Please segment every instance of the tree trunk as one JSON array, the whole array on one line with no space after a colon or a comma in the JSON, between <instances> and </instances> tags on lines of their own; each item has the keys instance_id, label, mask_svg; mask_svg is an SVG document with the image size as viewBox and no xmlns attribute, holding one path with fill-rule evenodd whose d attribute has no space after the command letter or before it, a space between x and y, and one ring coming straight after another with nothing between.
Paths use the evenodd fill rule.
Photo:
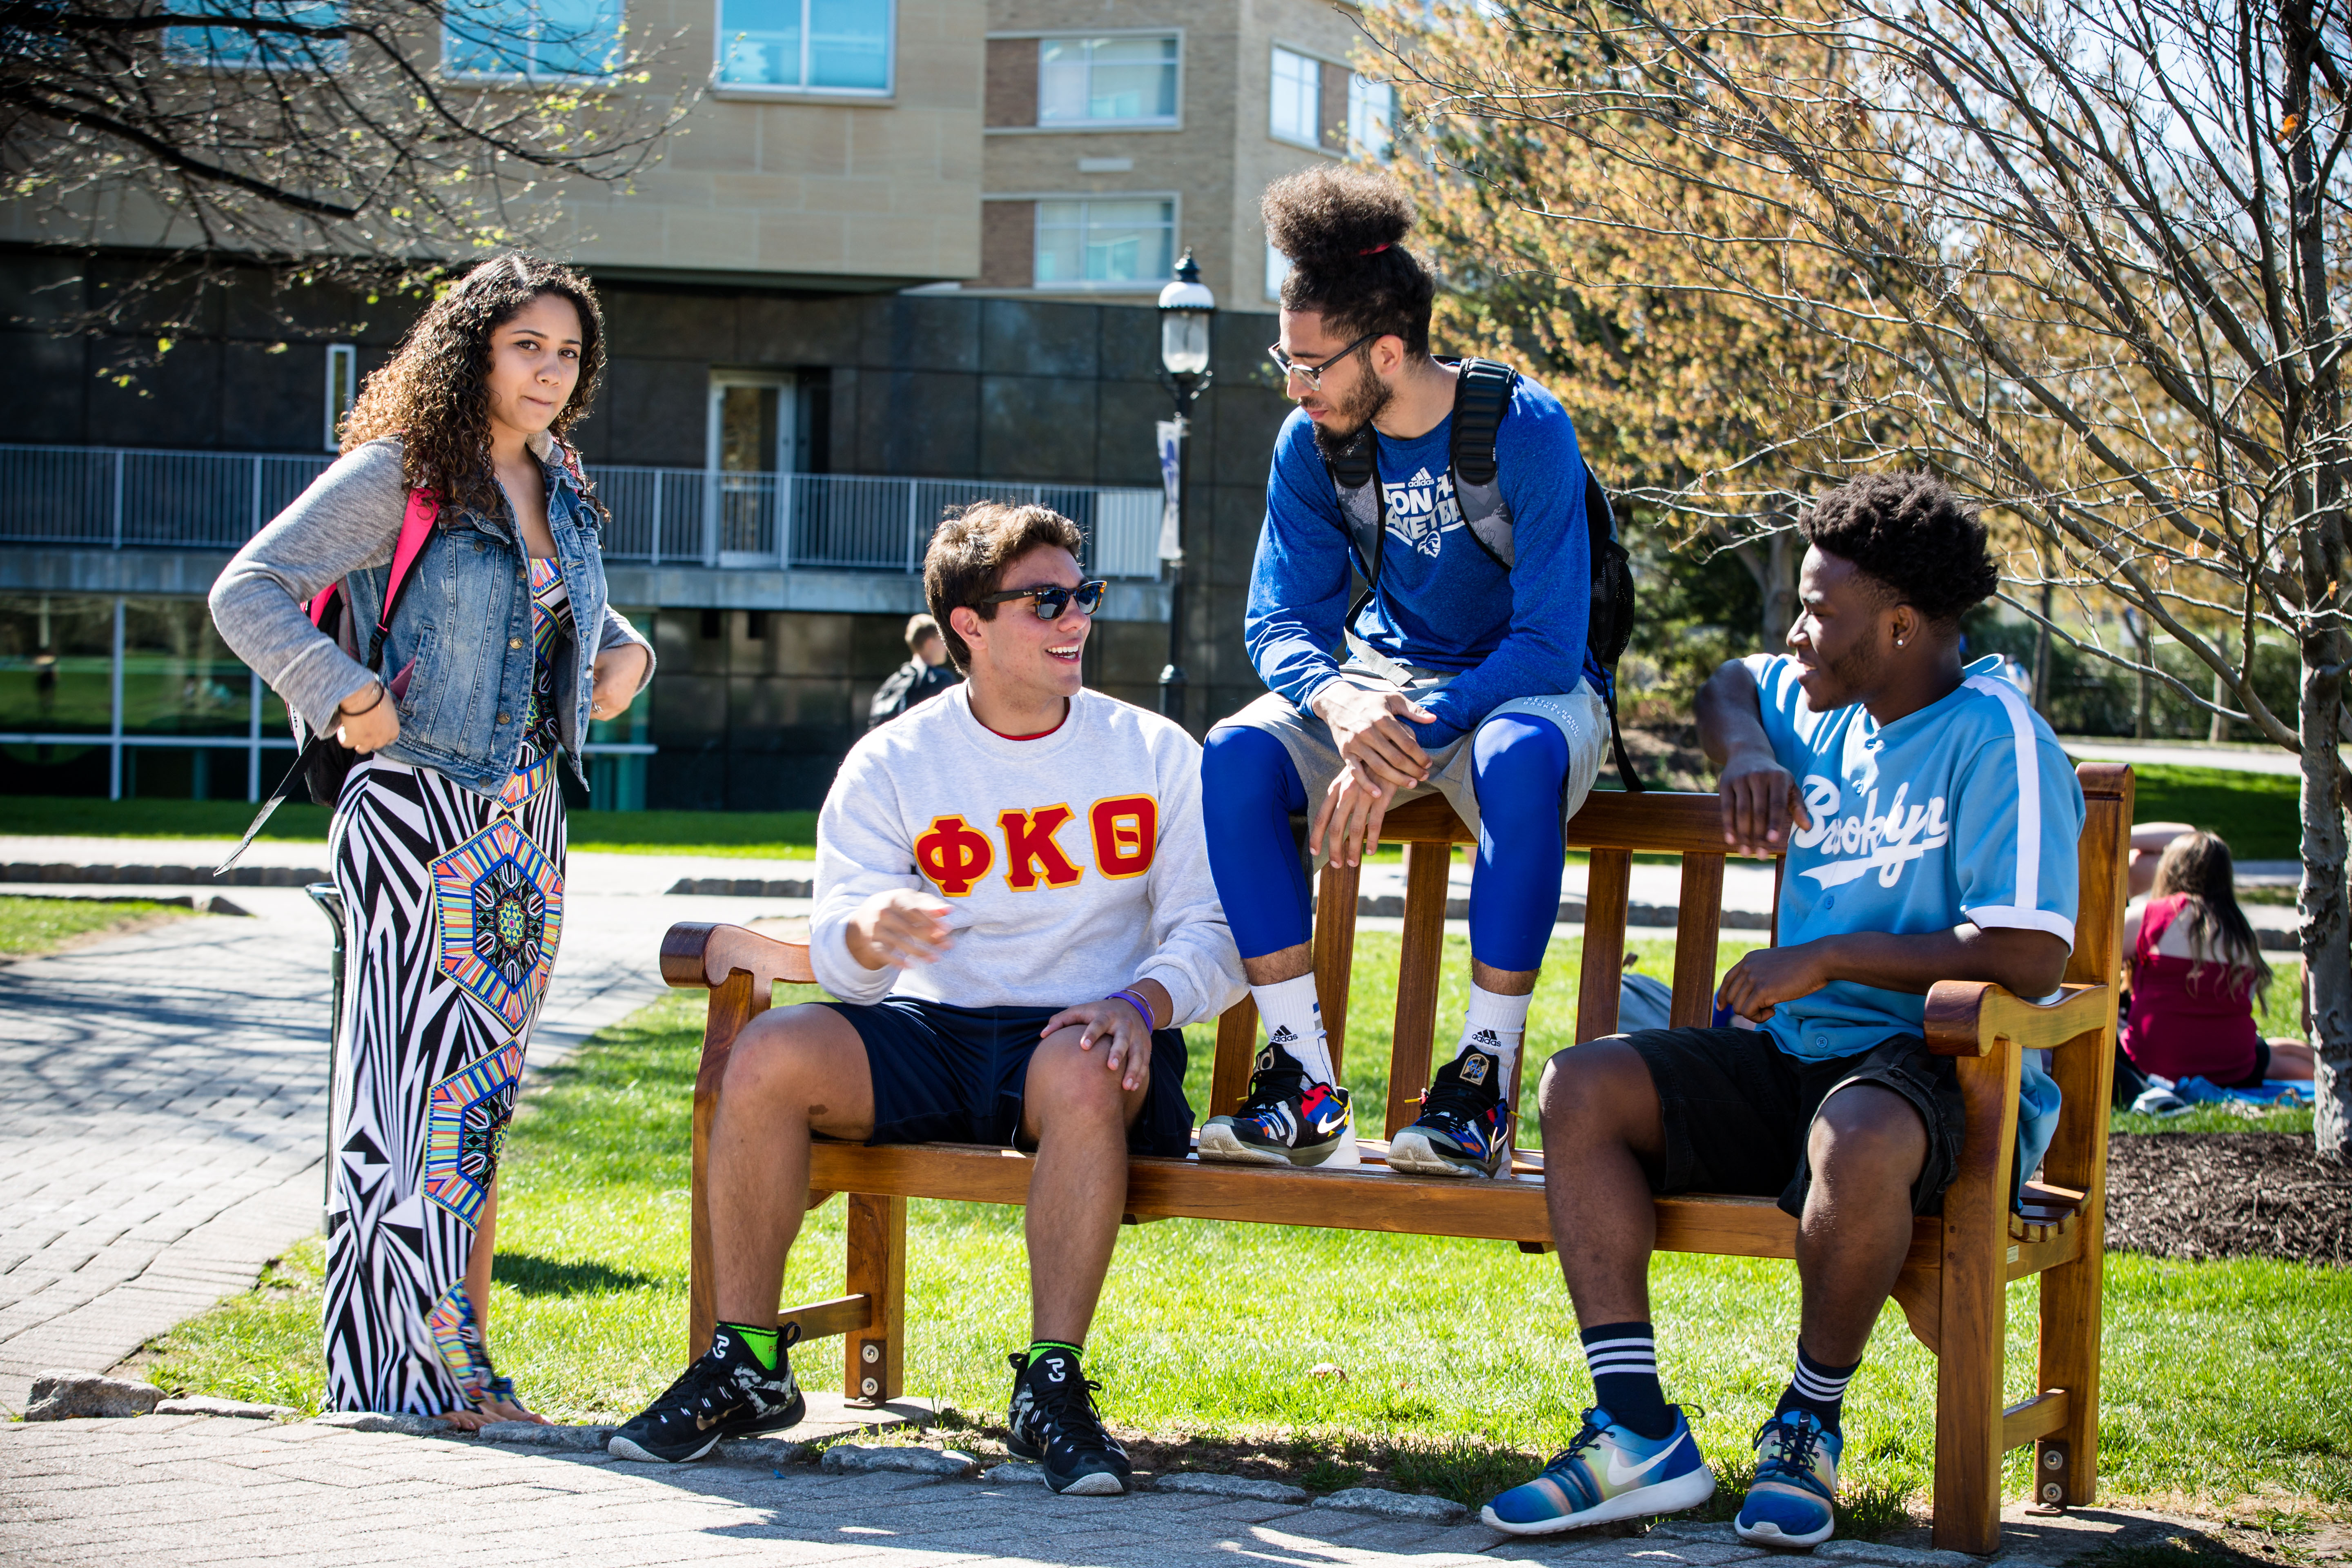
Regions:
<instances>
[{"instance_id":1,"label":"tree trunk","mask_svg":"<svg viewBox=\"0 0 2352 1568\"><path fill-rule=\"evenodd\" d=\"M2208 737L2209 743L2218 744L2228 741L2230 733L2230 721L2218 711L2211 716ZM2231 694L2222 678L2218 673L2213 676L2211 700L2217 710L2229 700Z\"/></svg>"},{"instance_id":2,"label":"tree trunk","mask_svg":"<svg viewBox=\"0 0 2352 1568\"><path fill-rule=\"evenodd\" d=\"M2135 616L2137 623L2131 627L2141 668L2136 675L2136 698L2135 739L2144 742L2152 739L2151 714L2151 678L2147 668L2153 661L2152 637L2145 620Z\"/></svg>"},{"instance_id":3,"label":"tree trunk","mask_svg":"<svg viewBox=\"0 0 2352 1568\"><path fill-rule=\"evenodd\" d=\"M2316 1051L2314 1143L2323 1156L2352 1162L2352 921L2347 918L2347 851L2339 753L2345 681L2340 667L2346 639L2339 635L2324 635L2310 640L2332 645L2334 660L2316 660L2306 651L2302 685L2302 732L2300 941L2305 970L2311 1041Z\"/></svg>"}]
</instances>

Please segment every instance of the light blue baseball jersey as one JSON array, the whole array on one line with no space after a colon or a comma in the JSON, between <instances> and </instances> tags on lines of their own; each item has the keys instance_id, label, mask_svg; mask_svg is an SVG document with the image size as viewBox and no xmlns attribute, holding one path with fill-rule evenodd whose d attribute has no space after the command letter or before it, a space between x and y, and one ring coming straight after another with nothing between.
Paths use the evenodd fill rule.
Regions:
<instances>
[{"instance_id":1,"label":"light blue baseball jersey","mask_svg":"<svg viewBox=\"0 0 2352 1568\"><path fill-rule=\"evenodd\" d=\"M1948 931L1960 924L2046 931L2073 944L2078 890L2077 845L2085 812L2080 785L2053 731L1990 657L1967 666L1962 686L1930 706L1882 727L1859 704L1816 714L1798 684L1801 668L1792 658L1758 655L1745 661L1758 682L1763 724L1777 758L1798 782L1811 825L1793 831L1782 881L1777 940L1784 947L1852 931L1910 934ZM1810 996L1780 1005L1763 1026L1788 1054L1812 1060L1859 1055L1890 1037L1923 1031L1925 995L1835 981ZM2060 1097L2035 1053L2026 1059L2021 1093L2020 1171L2030 1173L2048 1142Z\"/></svg>"}]
</instances>

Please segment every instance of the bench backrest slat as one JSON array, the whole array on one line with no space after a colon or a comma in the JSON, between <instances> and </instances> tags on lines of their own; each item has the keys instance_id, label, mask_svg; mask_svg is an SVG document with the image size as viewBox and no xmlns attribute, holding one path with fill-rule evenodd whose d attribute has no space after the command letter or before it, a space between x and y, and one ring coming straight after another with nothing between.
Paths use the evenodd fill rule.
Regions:
<instances>
[{"instance_id":1,"label":"bench backrest slat","mask_svg":"<svg viewBox=\"0 0 2352 1568\"><path fill-rule=\"evenodd\" d=\"M1574 1038L1579 1043L1617 1032L1631 881L1632 852L1625 847L1595 847L1590 850L1580 982Z\"/></svg>"},{"instance_id":2,"label":"bench backrest slat","mask_svg":"<svg viewBox=\"0 0 2352 1568\"><path fill-rule=\"evenodd\" d=\"M1670 1022L1676 1027L1704 1027L1712 1022L1725 873L1725 856L1718 852L1685 854L1681 874Z\"/></svg>"},{"instance_id":3,"label":"bench backrest slat","mask_svg":"<svg viewBox=\"0 0 2352 1568\"><path fill-rule=\"evenodd\" d=\"M1423 841L1405 845L1406 891L1384 1136L1391 1137L1418 1118L1421 1093L1428 1079L1436 1031L1449 872L1454 850L1452 844Z\"/></svg>"}]
</instances>

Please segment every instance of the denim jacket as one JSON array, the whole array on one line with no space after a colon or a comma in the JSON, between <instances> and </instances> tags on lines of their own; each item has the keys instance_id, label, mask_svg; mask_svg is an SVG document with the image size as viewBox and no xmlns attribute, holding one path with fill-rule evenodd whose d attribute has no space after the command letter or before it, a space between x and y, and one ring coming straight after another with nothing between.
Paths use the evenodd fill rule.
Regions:
<instances>
[{"instance_id":1,"label":"denim jacket","mask_svg":"<svg viewBox=\"0 0 2352 1568\"><path fill-rule=\"evenodd\" d=\"M362 663L377 621L407 500L398 440L386 438L347 453L239 552L213 586L209 607L225 642L285 699L302 727L327 728L338 706L374 679ZM383 756L438 773L476 792L495 795L517 763L535 674L528 560L510 517L445 506L394 608L380 671L386 683L408 676L396 710L401 732ZM556 689L571 695L555 714L562 745L578 777L593 688L593 654L627 642L646 647L650 680L652 647L607 602L593 507L584 500L554 443L543 437L532 444L546 479L549 525L568 593L575 633L557 649ZM344 584L356 654L311 626L304 606L320 590L340 579Z\"/></svg>"}]
</instances>

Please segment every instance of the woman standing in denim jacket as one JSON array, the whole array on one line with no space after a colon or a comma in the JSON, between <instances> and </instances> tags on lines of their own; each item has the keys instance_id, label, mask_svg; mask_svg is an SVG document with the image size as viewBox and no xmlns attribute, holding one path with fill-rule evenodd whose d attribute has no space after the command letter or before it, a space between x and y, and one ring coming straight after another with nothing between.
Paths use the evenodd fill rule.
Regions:
<instances>
[{"instance_id":1,"label":"woman standing in denim jacket","mask_svg":"<svg viewBox=\"0 0 2352 1568\"><path fill-rule=\"evenodd\" d=\"M348 963L334 1108L324 1328L331 1410L437 1414L469 1430L495 1419L533 1419L488 1357L485 1313L494 1246L499 1154L561 934L566 834L557 757L575 771L588 721L622 713L652 675L651 646L607 604L594 502L563 433L588 410L604 358L600 309L586 280L539 258L510 255L480 265L426 310L387 366L370 377L344 427L341 458L239 553L214 586L210 608L224 637L309 726L332 730L361 757L342 790L331 832L335 879L344 900ZM420 489L438 501L436 522L394 605L380 680L304 613L311 596L341 581L350 603L345 626L375 626L409 497Z\"/></svg>"}]
</instances>

